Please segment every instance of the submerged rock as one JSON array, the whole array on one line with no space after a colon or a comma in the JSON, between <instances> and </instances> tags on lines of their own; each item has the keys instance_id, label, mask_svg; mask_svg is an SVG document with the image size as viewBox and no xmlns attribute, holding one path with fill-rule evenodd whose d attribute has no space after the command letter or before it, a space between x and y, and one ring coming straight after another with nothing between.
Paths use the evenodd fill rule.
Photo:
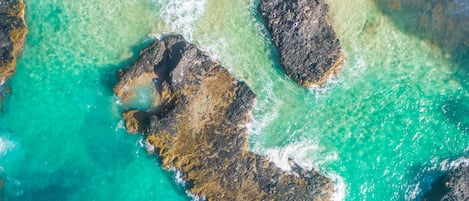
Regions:
<instances>
[{"instance_id":1,"label":"submerged rock","mask_svg":"<svg viewBox=\"0 0 469 201\"><path fill-rule=\"evenodd\" d=\"M428 41L437 46L447 54L451 55L454 59L459 60L467 59L469 55L469 2L466 0L382 0L375 0L377 5L383 13L389 16L399 28L407 33L410 33ZM467 65L465 65L467 71Z\"/></svg>"},{"instance_id":2,"label":"submerged rock","mask_svg":"<svg viewBox=\"0 0 469 201\"><path fill-rule=\"evenodd\" d=\"M327 4L322 0L294 0L290 1L280 0L260 0L259 9L272 38L273 43L279 50L281 64L287 75L304 87L309 87L315 85L320 85L327 81L330 75L336 74L340 71L344 64L344 55L339 42L332 27L328 16L329 8Z\"/></svg>"},{"instance_id":3,"label":"submerged rock","mask_svg":"<svg viewBox=\"0 0 469 201\"><path fill-rule=\"evenodd\" d=\"M265 157L257 155L248 151L247 132L248 115L252 107L255 95L245 83L237 80L225 69L215 62L211 60L209 56L184 40L181 36L168 36L161 40L157 40L141 51L140 58L133 66L122 75L114 90L118 96L125 97L125 89L143 75L152 75L157 79L155 86L160 94L160 106L152 111L130 111L124 116L126 121L131 121L129 130L140 131L146 136L147 144L151 144L160 157L164 168L181 170L183 180L187 182L189 192L201 198L209 200L329 200L333 192L333 182L328 178L313 170L304 170L292 162L292 172L283 171Z\"/></svg>"},{"instance_id":4,"label":"submerged rock","mask_svg":"<svg viewBox=\"0 0 469 201\"><path fill-rule=\"evenodd\" d=\"M462 165L449 171L444 175L432 184L432 189L425 196L424 200L429 201L465 201L469 200L469 165L465 164L467 165Z\"/></svg>"},{"instance_id":5,"label":"submerged rock","mask_svg":"<svg viewBox=\"0 0 469 201\"><path fill-rule=\"evenodd\" d=\"M23 0L2 0L0 3L0 85L4 83L15 71L16 63L16 57L19 53L23 46L27 30L24 19L24 13L25 5Z\"/></svg>"}]
</instances>

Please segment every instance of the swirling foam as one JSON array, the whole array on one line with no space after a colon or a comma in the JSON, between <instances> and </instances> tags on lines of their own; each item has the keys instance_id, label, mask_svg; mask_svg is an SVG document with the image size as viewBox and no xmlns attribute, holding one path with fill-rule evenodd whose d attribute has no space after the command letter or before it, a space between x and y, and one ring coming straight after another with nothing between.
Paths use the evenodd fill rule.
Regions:
<instances>
[{"instance_id":1,"label":"swirling foam","mask_svg":"<svg viewBox=\"0 0 469 201\"><path fill-rule=\"evenodd\" d=\"M345 182L343 178L336 174L334 174L330 173L326 175L330 178L331 178L334 183L334 191L335 191L332 198L332 201L341 201L345 200L346 192L346 186Z\"/></svg>"},{"instance_id":2,"label":"swirling foam","mask_svg":"<svg viewBox=\"0 0 469 201\"><path fill-rule=\"evenodd\" d=\"M159 4L163 5L160 12L160 16L166 25L170 30L168 31L180 33L189 41L193 41L194 24L199 17L204 13L207 2L207 0L178 0L174 1L162 0L154 0Z\"/></svg>"},{"instance_id":3,"label":"swirling foam","mask_svg":"<svg viewBox=\"0 0 469 201\"><path fill-rule=\"evenodd\" d=\"M333 152L325 152L325 148L319 145L319 143L306 140L299 142L290 144L282 148L275 148L265 149L263 152L268 158L271 162L273 162L280 168L285 171L292 171L291 167L288 161L289 158L293 159L298 165L305 169L309 170L314 169L318 170L323 173L334 182L334 193L332 199L334 201L340 201L345 199L346 186L343 178L338 175L334 173L327 172L321 169L321 167L324 167L324 164L338 159L337 153Z\"/></svg>"}]
</instances>

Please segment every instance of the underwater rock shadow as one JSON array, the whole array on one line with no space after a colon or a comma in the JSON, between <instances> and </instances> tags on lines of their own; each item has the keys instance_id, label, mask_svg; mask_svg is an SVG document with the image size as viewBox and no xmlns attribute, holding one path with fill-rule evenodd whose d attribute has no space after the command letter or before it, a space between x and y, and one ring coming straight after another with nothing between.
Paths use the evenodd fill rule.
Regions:
<instances>
[{"instance_id":1,"label":"underwater rock shadow","mask_svg":"<svg viewBox=\"0 0 469 201\"><path fill-rule=\"evenodd\" d=\"M466 64L469 62L469 2L457 0L441 1L415 0L411 1L403 0L374 0L377 7L382 13L390 18L395 26L405 33L416 36L422 40L428 40L431 44L439 47L443 53L451 55L451 61L457 65L454 65L457 70L461 69L465 71L465 75L469 73L469 65Z\"/></svg>"},{"instance_id":2,"label":"underwater rock shadow","mask_svg":"<svg viewBox=\"0 0 469 201\"><path fill-rule=\"evenodd\" d=\"M409 196L409 193L417 193L413 197L409 197L413 200L436 201L445 200L449 199L441 199L450 194L453 195L454 191L452 191L447 185L448 181L448 174L465 167L465 165L469 165L465 162L461 162L461 159L466 159L469 154L468 152L464 152L466 153L455 155L450 155L442 157L442 160L437 161L437 165L433 164L428 161L418 164L411 166L408 170L407 177L414 178L411 182L411 186L415 187L414 192L407 191L412 189L408 188L406 192L406 196ZM452 166L454 162L456 166ZM415 192L416 189L419 192Z\"/></svg>"},{"instance_id":3,"label":"underwater rock shadow","mask_svg":"<svg viewBox=\"0 0 469 201\"><path fill-rule=\"evenodd\" d=\"M446 101L443 104L443 111L442 111L448 121L454 124L463 134L465 133L469 133L469 98L463 97L460 99L454 99L450 97L448 97Z\"/></svg>"},{"instance_id":4,"label":"underwater rock shadow","mask_svg":"<svg viewBox=\"0 0 469 201\"><path fill-rule=\"evenodd\" d=\"M137 61L140 55L139 54L140 50L142 49L151 43L152 43L153 39L149 38L147 38L147 39L130 47L130 48L132 55L131 57L124 60L115 65L116 64L111 64L100 67L100 77L99 77L101 85L105 87L102 88L106 90L106 93L113 94L114 94L113 89L114 85L117 83L119 75L125 73L125 69L126 69L132 64ZM117 72L116 74L116 70L117 68Z\"/></svg>"},{"instance_id":5,"label":"underwater rock shadow","mask_svg":"<svg viewBox=\"0 0 469 201\"><path fill-rule=\"evenodd\" d=\"M38 201L61 200L65 200L75 193L76 193L78 188L83 185L82 181L86 181L91 174L82 174L90 170L81 166L77 166L73 161L66 161L62 166L52 173L34 172L30 172L21 176L20 178L10 178L4 179L4 187L8 188L0 194L0 201L2 197L5 200L33 200ZM19 181L27 181L29 178L35 178L34 183L29 182L27 183L23 183L19 187L17 183ZM68 182L64 182L65 179Z\"/></svg>"}]
</instances>

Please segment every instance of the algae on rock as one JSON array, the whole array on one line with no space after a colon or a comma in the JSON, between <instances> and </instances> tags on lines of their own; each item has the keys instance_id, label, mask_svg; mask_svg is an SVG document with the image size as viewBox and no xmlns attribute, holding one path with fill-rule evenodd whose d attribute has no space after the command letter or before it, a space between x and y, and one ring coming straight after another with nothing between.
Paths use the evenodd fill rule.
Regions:
<instances>
[{"instance_id":1,"label":"algae on rock","mask_svg":"<svg viewBox=\"0 0 469 201\"><path fill-rule=\"evenodd\" d=\"M0 2L0 85L4 83L15 71L16 65L16 58L22 49L27 31L24 18L24 13L25 5L23 0L9 0Z\"/></svg>"},{"instance_id":2,"label":"algae on rock","mask_svg":"<svg viewBox=\"0 0 469 201\"><path fill-rule=\"evenodd\" d=\"M333 182L328 178L313 170L305 170L292 163L294 167L292 172L283 171L265 157L257 155L248 151L247 132L246 126L249 121L249 116L255 96L246 84L235 79L228 71L212 60L206 54L187 42L180 36L168 36L161 40L156 40L141 52L140 59L122 75L114 90L119 97L125 97L123 90L130 88L134 81L144 74L154 73L155 85L161 96L159 107L146 111L131 111L124 116L130 131L141 131L146 137L148 143L153 145L161 159L163 167L176 169L181 171L183 179L187 182L190 193L208 200L329 200L333 192Z\"/></svg>"}]
</instances>

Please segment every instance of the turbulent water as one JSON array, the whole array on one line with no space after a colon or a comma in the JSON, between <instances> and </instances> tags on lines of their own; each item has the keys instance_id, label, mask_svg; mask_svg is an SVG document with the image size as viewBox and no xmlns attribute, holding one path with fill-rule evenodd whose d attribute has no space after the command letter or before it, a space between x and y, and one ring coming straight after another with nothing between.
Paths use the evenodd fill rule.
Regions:
<instances>
[{"instance_id":1,"label":"turbulent water","mask_svg":"<svg viewBox=\"0 0 469 201\"><path fill-rule=\"evenodd\" d=\"M307 90L299 87L282 73L277 62L277 53L269 41L253 1L209 0L186 0L68 1L50 0L46 1L26 0L29 32L23 53L19 59L17 72L8 84L11 90L4 101L0 117L0 177L3 181L3 200L190 200L183 185L178 183L174 172L162 170L157 158L145 154L141 137L128 135L124 129L120 114L123 106L112 93L116 70L125 67L135 60L140 49L153 38L170 33L180 33L209 53L238 78L247 82L258 96L250 125L250 143L252 151L266 155L284 169L289 169L285 161L292 156L304 167L315 168L333 178L337 187L336 199L357 200L416 200L429 188L429 184L457 159L469 155L469 102L467 65L455 63L433 46L396 28L392 20L380 13L371 0L343 1L329 0L334 26L346 53L346 68L335 78L331 78L326 86ZM147 107L149 102L144 88L140 94L143 99L133 107Z\"/></svg>"}]
</instances>

